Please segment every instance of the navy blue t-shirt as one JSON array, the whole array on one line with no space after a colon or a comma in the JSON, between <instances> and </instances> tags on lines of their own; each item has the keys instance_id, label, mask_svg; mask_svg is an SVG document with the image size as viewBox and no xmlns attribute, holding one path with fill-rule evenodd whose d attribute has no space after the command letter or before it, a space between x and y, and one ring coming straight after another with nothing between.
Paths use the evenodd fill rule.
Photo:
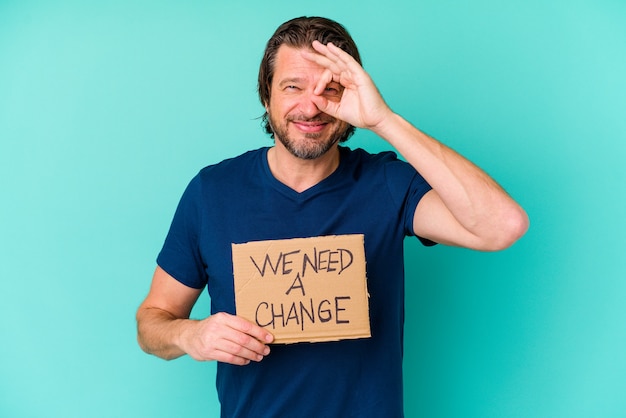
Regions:
<instances>
[{"instance_id":1,"label":"navy blue t-shirt","mask_svg":"<svg viewBox=\"0 0 626 418\"><path fill-rule=\"evenodd\" d=\"M331 342L272 345L270 354L260 362L241 367L218 362L217 386L223 417L403 417L402 365L404 302L403 240L406 235L413 235L413 215L418 202L431 187L414 169L391 152L376 154L340 147L340 163L334 173L316 185L300 193L279 182L271 173L267 161L267 148L262 148L202 169L192 180L182 196L164 245L157 259L158 265L181 283L194 288L208 287L212 313L223 312L235 314L231 244L253 241L349 234L364 234L371 331L371 338Z\"/></svg>"}]
</instances>

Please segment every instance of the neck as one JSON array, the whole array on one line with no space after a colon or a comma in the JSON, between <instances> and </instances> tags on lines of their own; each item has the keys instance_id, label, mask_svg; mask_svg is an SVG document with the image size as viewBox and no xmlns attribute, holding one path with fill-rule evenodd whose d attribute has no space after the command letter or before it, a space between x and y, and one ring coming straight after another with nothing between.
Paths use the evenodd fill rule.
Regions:
<instances>
[{"instance_id":1,"label":"neck","mask_svg":"<svg viewBox=\"0 0 626 418\"><path fill-rule=\"evenodd\" d=\"M296 157L293 155L277 141L276 145L269 149L267 156L270 169L275 178L292 189L299 193L304 191L314 186L326 178L336 170L339 165L339 150L337 145L333 146L330 150L320 157L312 160L307 160Z\"/></svg>"}]
</instances>

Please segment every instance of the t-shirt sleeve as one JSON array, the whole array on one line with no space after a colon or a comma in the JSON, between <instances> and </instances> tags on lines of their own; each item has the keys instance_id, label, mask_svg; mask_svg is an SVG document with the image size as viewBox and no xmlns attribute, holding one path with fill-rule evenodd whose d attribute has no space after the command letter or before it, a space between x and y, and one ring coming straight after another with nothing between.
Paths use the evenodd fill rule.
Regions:
<instances>
[{"instance_id":1,"label":"t-shirt sleeve","mask_svg":"<svg viewBox=\"0 0 626 418\"><path fill-rule=\"evenodd\" d=\"M392 197L401 206L402 210L401 214L406 236L415 236L413 225L413 220L416 208L423 196L433 188L429 184L409 163L396 159L386 164L386 174L387 180ZM436 242L417 236L423 245L430 246L435 245Z\"/></svg>"},{"instance_id":2,"label":"t-shirt sleeve","mask_svg":"<svg viewBox=\"0 0 626 418\"><path fill-rule=\"evenodd\" d=\"M157 264L165 271L181 283L189 287L200 289L206 285L207 281L204 263L200 254L199 243L199 237L201 225L201 219L202 191L200 177L196 176L188 185L179 203L163 246L157 258Z\"/></svg>"}]
</instances>

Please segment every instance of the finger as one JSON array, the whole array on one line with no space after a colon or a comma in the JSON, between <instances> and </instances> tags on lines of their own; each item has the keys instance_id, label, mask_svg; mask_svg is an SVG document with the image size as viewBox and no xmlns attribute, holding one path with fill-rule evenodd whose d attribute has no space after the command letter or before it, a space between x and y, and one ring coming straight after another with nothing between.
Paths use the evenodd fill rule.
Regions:
<instances>
[{"instance_id":1,"label":"finger","mask_svg":"<svg viewBox=\"0 0 626 418\"><path fill-rule=\"evenodd\" d=\"M269 354L269 348L266 344L273 341L273 335L266 330L240 317L222 312L212 315L205 320L206 327L201 338L206 351L211 355L217 350L231 354L242 355L248 359L257 361L265 355Z\"/></svg>"},{"instance_id":2,"label":"finger","mask_svg":"<svg viewBox=\"0 0 626 418\"><path fill-rule=\"evenodd\" d=\"M306 59L332 71L333 73L337 74L341 74L341 69L339 65L335 61L328 57L319 53L312 52L308 51L303 51L302 56Z\"/></svg>"},{"instance_id":3,"label":"finger","mask_svg":"<svg viewBox=\"0 0 626 418\"><path fill-rule=\"evenodd\" d=\"M351 55L346 52L342 49L330 42L325 45L318 41L314 41L312 45L314 50L320 55L326 58L337 66L343 69L347 68L349 64L354 63L358 64Z\"/></svg>"},{"instance_id":4,"label":"finger","mask_svg":"<svg viewBox=\"0 0 626 418\"><path fill-rule=\"evenodd\" d=\"M230 352L253 353L253 356L249 356L250 359L255 359L259 356L263 356L269 354L269 347L264 343L260 341L256 338L248 334L231 329L224 334L225 348L228 348Z\"/></svg>"},{"instance_id":5,"label":"finger","mask_svg":"<svg viewBox=\"0 0 626 418\"><path fill-rule=\"evenodd\" d=\"M323 44L315 39L312 44L313 49L320 54L328 58L333 61L336 61L338 58L337 54L328 46L333 46L335 45L330 42L327 44ZM334 48L337 49L337 47Z\"/></svg>"},{"instance_id":6,"label":"finger","mask_svg":"<svg viewBox=\"0 0 626 418\"><path fill-rule=\"evenodd\" d=\"M270 348L252 336L236 330L226 325L221 326L207 333L203 339L202 343L204 347L200 353L200 357L204 359L212 359L229 363L238 364L242 364L246 361L260 361L270 352Z\"/></svg>"},{"instance_id":7,"label":"finger","mask_svg":"<svg viewBox=\"0 0 626 418\"><path fill-rule=\"evenodd\" d=\"M253 339L247 343L246 342L242 343L242 337L233 336L216 341L214 348L215 352L215 356L226 357L226 362L237 362L237 364L241 363L241 359L247 361L252 361L259 362L270 353L270 348Z\"/></svg>"},{"instance_id":8,"label":"finger","mask_svg":"<svg viewBox=\"0 0 626 418\"><path fill-rule=\"evenodd\" d=\"M341 62L341 66L345 69L349 69L350 71L363 70L361 65L357 62L355 58L342 49L338 47L331 42L330 42L325 46L328 51L328 55L332 55L337 59L333 60L339 65Z\"/></svg>"},{"instance_id":9,"label":"finger","mask_svg":"<svg viewBox=\"0 0 626 418\"><path fill-rule=\"evenodd\" d=\"M328 69L326 69L322 74L317 82L317 83L314 89L314 94L318 96L322 94L328 85L333 79L334 77L332 72Z\"/></svg>"},{"instance_id":10,"label":"finger","mask_svg":"<svg viewBox=\"0 0 626 418\"><path fill-rule=\"evenodd\" d=\"M215 350L211 358L214 360L219 362L242 366L250 364L253 360L225 351Z\"/></svg>"},{"instance_id":11,"label":"finger","mask_svg":"<svg viewBox=\"0 0 626 418\"><path fill-rule=\"evenodd\" d=\"M353 58L350 55L342 49L331 42L328 42L324 47L328 50L328 54L332 54L338 58L343 60L347 57Z\"/></svg>"},{"instance_id":12,"label":"finger","mask_svg":"<svg viewBox=\"0 0 626 418\"><path fill-rule=\"evenodd\" d=\"M314 50L316 53L309 52L311 61L312 59L319 64L330 69L337 74L348 69L349 68L348 64L354 63L360 65L346 52L336 46L331 42L325 45L315 40L312 45Z\"/></svg>"},{"instance_id":13,"label":"finger","mask_svg":"<svg viewBox=\"0 0 626 418\"><path fill-rule=\"evenodd\" d=\"M225 318L231 324L229 324L232 328L245 334L249 335L253 337L259 341L265 343L271 343L274 338L270 332L263 328L243 318L234 315Z\"/></svg>"}]
</instances>

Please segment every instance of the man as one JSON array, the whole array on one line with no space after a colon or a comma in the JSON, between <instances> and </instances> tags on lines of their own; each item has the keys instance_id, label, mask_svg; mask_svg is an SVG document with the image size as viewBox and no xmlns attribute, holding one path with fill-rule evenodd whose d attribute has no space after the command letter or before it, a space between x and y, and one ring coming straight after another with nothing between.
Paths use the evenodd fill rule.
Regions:
<instances>
[{"instance_id":1,"label":"man","mask_svg":"<svg viewBox=\"0 0 626 418\"><path fill-rule=\"evenodd\" d=\"M501 250L513 244L528 228L527 214L489 176L463 157L415 128L387 106L367 73L361 67L359 54L348 32L338 23L322 18L298 18L281 25L268 43L259 74L259 94L266 111L266 130L276 139L273 147L256 150L203 169L190 183L182 198L159 258L150 291L137 313L139 343L145 351L169 360L187 354L199 361L218 360L217 385L223 417L348 417L402 417L402 365L404 305L403 238L414 234L426 245L440 243L487 251ZM273 345L271 332L235 315L231 243L355 233L364 234L372 337L332 342ZM356 128L369 129L388 142L409 162L402 162L391 152L374 155L340 146ZM206 284L211 297L212 315L202 320L189 320L189 312Z\"/></svg>"}]
</instances>

